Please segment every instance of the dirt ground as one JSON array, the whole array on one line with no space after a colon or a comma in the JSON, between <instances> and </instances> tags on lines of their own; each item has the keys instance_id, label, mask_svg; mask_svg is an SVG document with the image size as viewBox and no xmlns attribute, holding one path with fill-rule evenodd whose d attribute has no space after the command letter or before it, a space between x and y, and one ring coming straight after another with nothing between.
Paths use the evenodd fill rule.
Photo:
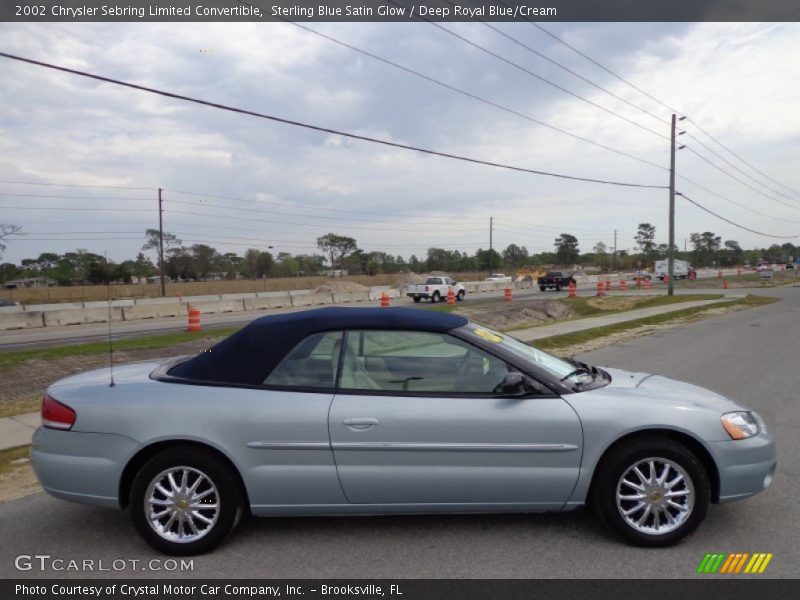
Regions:
<instances>
[{"instance_id":1,"label":"dirt ground","mask_svg":"<svg viewBox=\"0 0 800 600\"><path fill-rule=\"evenodd\" d=\"M0 375L0 407L12 404L23 406L34 406L38 403L47 387L54 382L70 375L92 369L108 366L108 354L87 356L76 356L47 360L36 359L27 361L14 366ZM123 351L115 351L114 359L117 364L197 353L214 344L219 339L211 337L180 344L166 349Z\"/></svg>"},{"instance_id":2,"label":"dirt ground","mask_svg":"<svg viewBox=\"0 0 800 600\"><path fill-rule=\"evenodd\" d=\"M0 503L13 500L41 491L41 488L35 475L28 459L22 459L14 469L6 473L0 474Z\"/></svg>"},{"instance_id":3,"label":"dirt ground","mask_svg":"<svg viewBox=\"0 0 800 600\"><path fill-rule=\"evenodd\" d=\"M333 280L312 290L313 293L349 292L369 291L369 287L351 281L341 280L333 281Z\"/></svg>"}]
</instances>

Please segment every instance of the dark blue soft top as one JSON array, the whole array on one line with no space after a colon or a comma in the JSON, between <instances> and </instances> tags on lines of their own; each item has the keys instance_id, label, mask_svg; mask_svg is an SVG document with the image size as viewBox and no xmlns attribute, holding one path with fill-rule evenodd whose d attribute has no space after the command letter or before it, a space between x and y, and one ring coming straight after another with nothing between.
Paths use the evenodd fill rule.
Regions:
<instances>
[{"instance_id":1,"label":"dark blue soft top","mask_svg":"<svg viewBox=\"0 0 800 600\"><path fill-rule=\"evenodd\" d=\"M178 364L169 371L170 376L194 380L255 385L261 384L267 376L296 344L310 335L324 331L354 329L373 329L426 331L443 333L462 326L469 322L464 317L433 311L402 308L350 308L330 307L312 310L264 316L253 321L241 330L222 341L209 350L185 362Z\"/></svg>"}]
</instances>

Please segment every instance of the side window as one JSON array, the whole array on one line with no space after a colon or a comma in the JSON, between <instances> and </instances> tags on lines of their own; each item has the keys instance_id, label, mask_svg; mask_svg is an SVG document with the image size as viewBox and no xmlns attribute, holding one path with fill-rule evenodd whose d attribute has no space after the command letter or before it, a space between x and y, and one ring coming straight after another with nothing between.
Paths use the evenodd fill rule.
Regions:
<instances>
[{"instance_id":1,"label":"side window","mask_svg":"<svg viewBox=\"0 0 800 600\"><path fill-rule=\"evenodd\" d=\"M347 331L339 387L343 389L426 393L492 394L510 370L505 362L467 343L446 334L408 331Z\"/></svg>"},{"instance_id":2,"label":"side window","mask_svg":"<svg viewBox=\"0 0 800 600\"><path fill-rule=\"evenodd\" d=\"M282 361L267 377L263 383L267 385L332 389L335 384L335 377L338 367L343 331L319 333L309 336L297 344Z\"/></svg>"}]
</instances>

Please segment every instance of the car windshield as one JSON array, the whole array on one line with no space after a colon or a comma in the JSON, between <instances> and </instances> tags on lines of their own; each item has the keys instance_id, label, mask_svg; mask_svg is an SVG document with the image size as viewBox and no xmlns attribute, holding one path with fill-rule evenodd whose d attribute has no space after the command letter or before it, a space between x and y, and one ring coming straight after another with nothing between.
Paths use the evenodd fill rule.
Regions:
<instances>
[{"instance_id":1,"label":"car windshield","mask_svg":"<svg viewBox=\"0 0 800 600\"><path fill-rule=\"evenodd\" d=\"M475 324L469 323L462 328L474 336L496 343L506 350L528 362L532 363L552 374L554 378L574 386L584 385L594 380L593 370L587 365L585 369L580 363L571 362L557 357L519 341L509 336Z\"/></svg>"}]
</instances>

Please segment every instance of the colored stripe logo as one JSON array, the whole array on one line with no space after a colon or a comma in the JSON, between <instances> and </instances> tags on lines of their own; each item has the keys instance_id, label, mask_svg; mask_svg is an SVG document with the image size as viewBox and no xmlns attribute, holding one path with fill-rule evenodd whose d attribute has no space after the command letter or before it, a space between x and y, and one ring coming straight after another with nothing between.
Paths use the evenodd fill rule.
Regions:
<instances>
[{"instance_id":1,"label":"colored stripe logo","mask_svg":"<svg viewBox=\"0 0 800 600\"><path fill-rule=\"evenodd\" d=\"M773 556L773 553L707 553L695 571L699 574L759 574L764 573Z\"/></svg>"}]
</instances>

